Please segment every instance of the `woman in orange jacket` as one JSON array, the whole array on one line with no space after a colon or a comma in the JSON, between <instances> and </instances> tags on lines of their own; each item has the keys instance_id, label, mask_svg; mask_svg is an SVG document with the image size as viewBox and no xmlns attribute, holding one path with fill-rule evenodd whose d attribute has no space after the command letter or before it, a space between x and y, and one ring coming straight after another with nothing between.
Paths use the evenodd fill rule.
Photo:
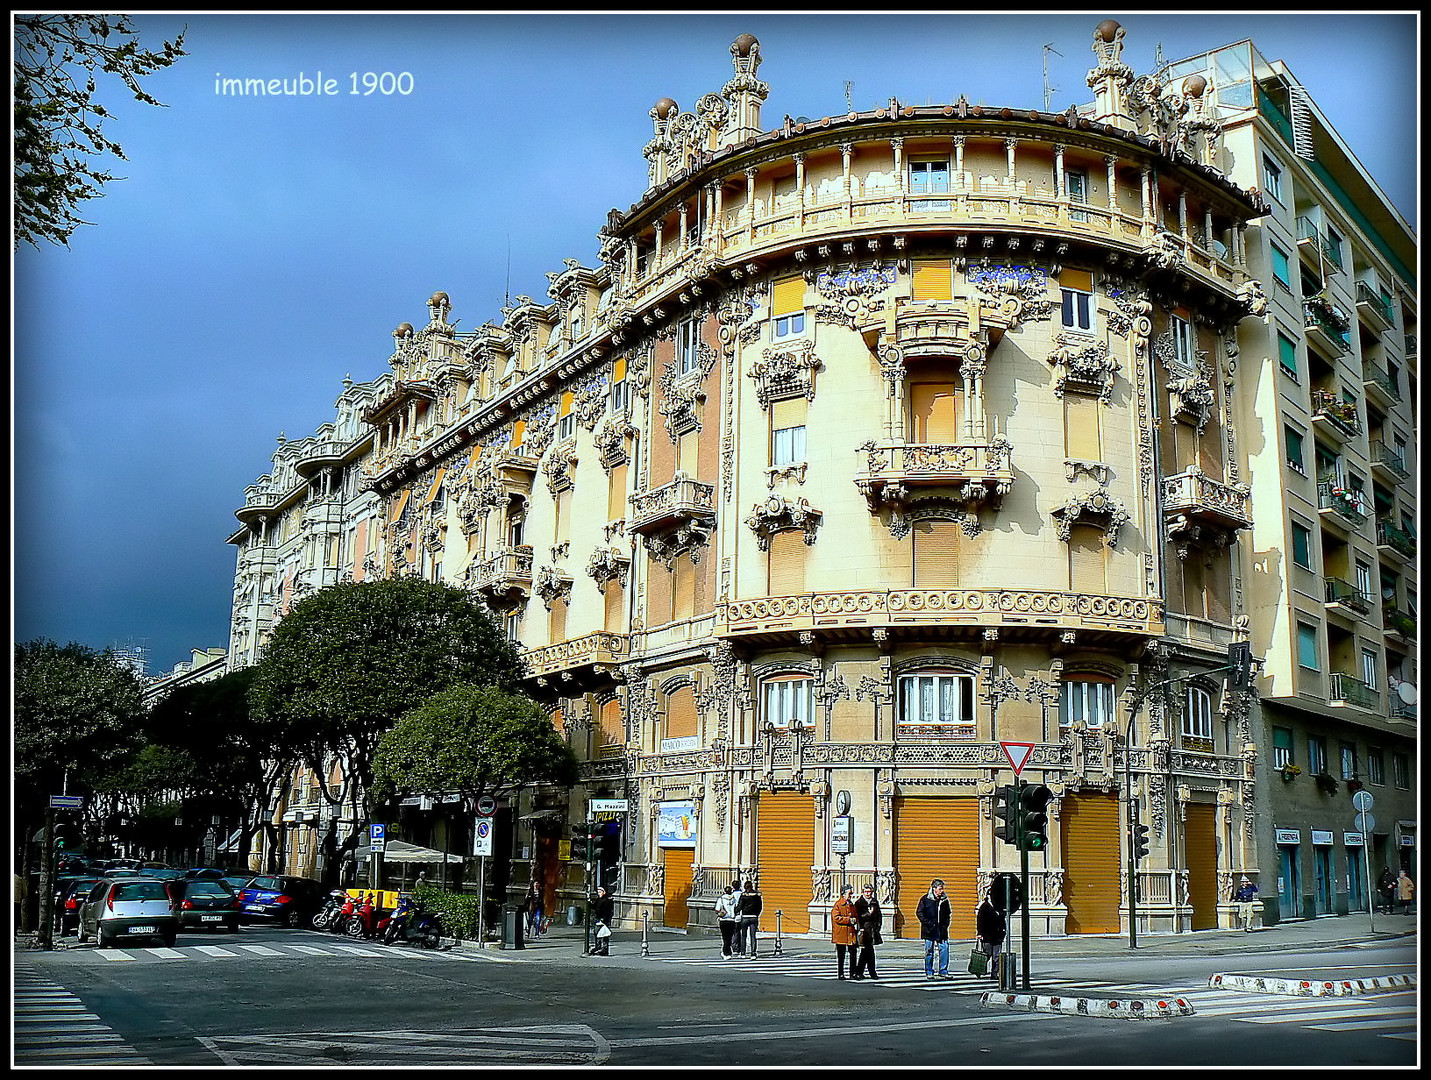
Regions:
<instances>
[{"instance_id":1,"label":"woman in orange jacket","mask_svg":"<svg viewBox=\"0 0 1431 1080\"><path fill-rule=\"evenodd\" d=\"M854 886L846 885L831 909L831 937L836 950L838 979L845 979L845 957L848 950L850 974L854 974L857 940L857 913L853 898Z\"/></svg>"}]
</instances>

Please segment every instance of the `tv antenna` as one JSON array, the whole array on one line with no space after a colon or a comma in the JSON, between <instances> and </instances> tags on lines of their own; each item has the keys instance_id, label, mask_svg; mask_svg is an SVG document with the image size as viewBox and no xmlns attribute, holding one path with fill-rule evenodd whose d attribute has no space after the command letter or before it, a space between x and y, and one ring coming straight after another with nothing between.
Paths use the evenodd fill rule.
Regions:
<instances>
[{"instance_id":1,"label":"tv antenna","mask_svg":"<svg viewBox=\"0 0 1431 1080\"><path fill-rule=\"evenodd\" d=\"M1051 106L1051 94L1059 88L1049 86L1049 67L1048 54L1051 52L1062 57L1061 53L1054 49L1052 43L1045 43L1043 47L1043 77L1045 110L1049 110Z\"/></svg>"},{"instance_id":2,"label":"tv antenna","mask_svg":"<svg viewBox=\"0 0 1431 1080\"><path fill-rule=\"evenodd\" d=\"M510 307L510 280L511 260L510 233L507 236L507 259L505 288L504 307Z\"/></svg>"},{"instance_id":3,"label":"tv antenna","mask_svg":"<svg viewBox=\"0 0 1431 1080\"><path fill-rule=\"evenodd\" d=\"M847 108L847 112L853 112L852 95L852 80L845 80L844 85Z\"/></svg>"}]
</instances>

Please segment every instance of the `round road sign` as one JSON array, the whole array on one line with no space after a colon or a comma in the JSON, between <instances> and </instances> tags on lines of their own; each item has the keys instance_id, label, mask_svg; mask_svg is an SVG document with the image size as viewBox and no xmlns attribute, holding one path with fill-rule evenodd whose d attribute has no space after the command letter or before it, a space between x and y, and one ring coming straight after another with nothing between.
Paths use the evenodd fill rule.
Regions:
<instances>
[{"instance_id":1,"label":"round road sign","mask_svg":"<svg viewBox=\"0 0 1431 1080\"><path fill-rule=\"evenodd\" d=\"M496 806L495 800L489 796L481 796L477 802L477 815L484 817L490 817L495 814Z\"/></svg>"},{"instance_id":2,"label":"round road sign","mask_svg":"<svg viewBox=\"0 0 1431 1080\"><path fill-rule=\"evenodd\" d=\"M994 878L989 891L989 898L995 909L1002 913L1015 914L1020 908L1024 897L1022 881L1018 875L1011 873L999 873Z\"/></svg>"},{"instance_id":3,"label":"round road sign","mask_svg":"<svg viewBox=\"0 0 1431 1080\"><path fill-rule=\"evenodd\" d=\"M1371 809L1375 803L1371 793L1362 789L1354 793L1352 800L1355 809L1359 811L1366 811Z\"/></svg>"}]
</instances>

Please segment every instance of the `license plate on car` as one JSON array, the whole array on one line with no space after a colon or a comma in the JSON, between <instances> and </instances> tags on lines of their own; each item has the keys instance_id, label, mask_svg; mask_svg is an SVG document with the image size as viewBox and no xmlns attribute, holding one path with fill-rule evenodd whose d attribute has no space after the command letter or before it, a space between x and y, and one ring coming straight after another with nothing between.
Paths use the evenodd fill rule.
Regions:
<instances>
[{"instance_id":1,"label":"license plate on car","mask_svg":"<svg viewBox=\"0 0 1431 1080\"><path fill-rule=\"evenodd\" d=\"M216 914L212 915L207 914L200 917L202 922L214 922L221 921L224 916Z\"/></svg>"},{"instance_id":2,"label":"license plate on car","mask_svg":"<svg viewBox=\"0 0 1431 1080\"><path fill-rule=\"evenodd\" d=\"M156 926L143 925L129 926L125 932L133 935L144 934L153 934L157 932Z\"/></svg>"},{"instance_id":3,"label":"license plate on car","mask_svg":"<svg viewBox=\"0 0 1431 1080\"><path fill-rule=\"evenodd\" d=\"M249 911L260 911L264 910L264 905L260 904L249 904L244 907Z\"/></svg>"}]
</instances>

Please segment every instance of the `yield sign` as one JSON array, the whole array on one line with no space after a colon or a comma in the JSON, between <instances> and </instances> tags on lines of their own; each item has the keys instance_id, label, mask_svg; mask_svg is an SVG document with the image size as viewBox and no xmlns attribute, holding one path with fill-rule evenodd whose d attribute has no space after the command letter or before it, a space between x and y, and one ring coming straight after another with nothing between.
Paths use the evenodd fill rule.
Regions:
<instances>
[{"instance_id":1,"label":"yield sign","mask_svg":"<svg viewBox=\"0 0 1431 1080\"><path fill-rule=\"evenodd\" d=\"M1000 744L1010 762L1016 777L1020 776L1022 769L1029 759L1034 748L1034 744L1022 742L1001 742Z\"/></svg>"}]
</instances>

